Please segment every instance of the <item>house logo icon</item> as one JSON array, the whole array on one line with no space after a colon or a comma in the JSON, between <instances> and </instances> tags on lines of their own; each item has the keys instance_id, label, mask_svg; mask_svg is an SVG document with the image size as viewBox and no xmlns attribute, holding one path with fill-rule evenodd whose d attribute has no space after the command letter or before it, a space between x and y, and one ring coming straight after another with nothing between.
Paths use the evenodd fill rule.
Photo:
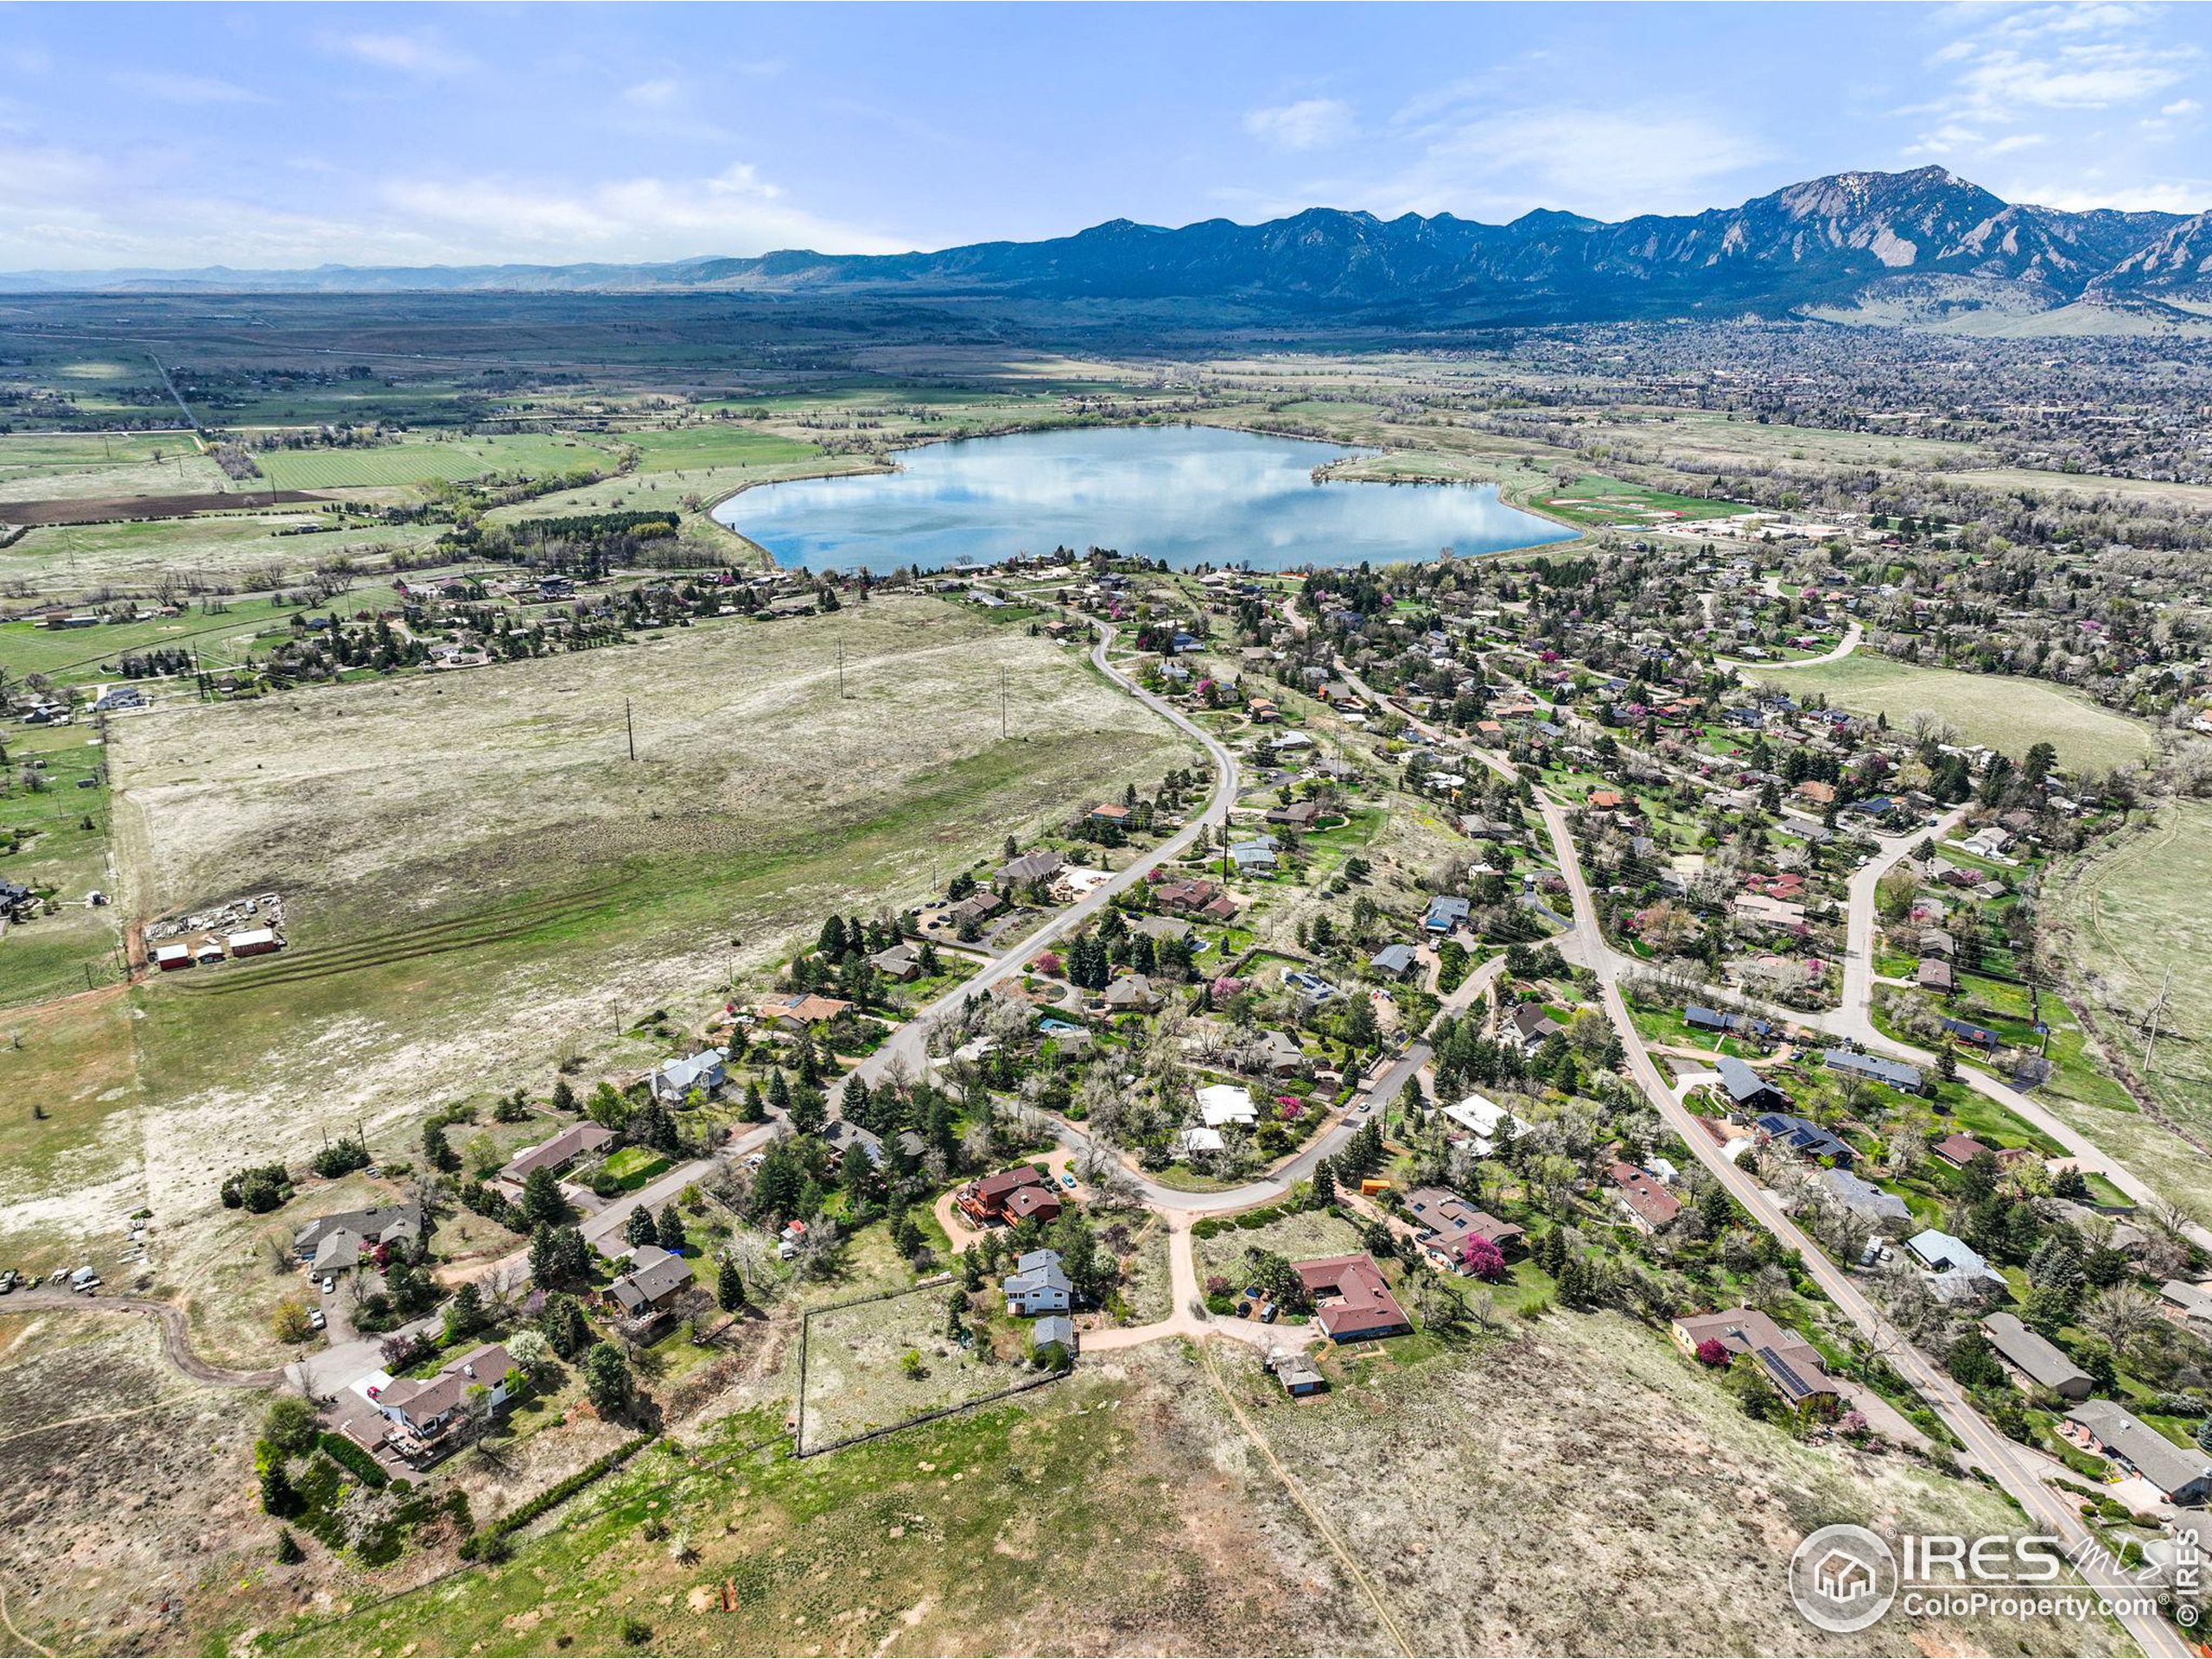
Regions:
<instances>
[{"instance_id":1,"label":"house logo icon","mask_svg":"<svg viewBox=\"0 0 2212 1659\"><path fill-rule=\"evenodd\" d=\"M1888 1611L1897 1594L1898 1577L1895 1559L1886 1542L1871 1530L1851 1523L1823 1527L1806 1538L1793 1554L1787 1573L1793 1604L1810 1625L1834 1634L1851 1634L1871 1627Z\"/></svg>"}]
</instances>

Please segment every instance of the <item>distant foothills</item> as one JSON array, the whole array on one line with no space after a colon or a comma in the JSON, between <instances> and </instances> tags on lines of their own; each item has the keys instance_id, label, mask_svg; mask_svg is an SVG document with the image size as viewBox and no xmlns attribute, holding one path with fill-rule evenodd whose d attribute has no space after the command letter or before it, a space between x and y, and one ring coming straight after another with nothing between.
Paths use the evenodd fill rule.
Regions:
<instances>
[{"instance_id":1,"label":"distant foothills","mask_svg":"<svg viewBox=\"0 0 2212 1659\"><path fill-rule=\"evenodd\" d=\"M1065 238L876 257L787 251L653 264L34 272L0 274L6 291L332 293L705 291L766 296L1077 302L1111 312L1203 303L1218 319L1420 328L1698 317L1832 315L1909 325L2036 320L2052 332L2095 332L2145 327L2212 328L2212 213L2063 210L2010 203L1937 166L1902 173L1852 172L1795 185L1732 208L1607 222L1546 210L1497 226L1443 214L1382 219L1365 213L1319 208L1252 226L1217 219L1171 229L1115 220Z\"/></svg>"}]
</instances>

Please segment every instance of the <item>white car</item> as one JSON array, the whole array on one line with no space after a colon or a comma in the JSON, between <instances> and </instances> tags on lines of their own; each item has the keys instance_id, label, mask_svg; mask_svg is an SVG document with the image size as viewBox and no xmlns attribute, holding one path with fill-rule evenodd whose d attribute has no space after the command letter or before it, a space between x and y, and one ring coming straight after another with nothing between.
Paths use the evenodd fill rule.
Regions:
<instances>
[{"instance_id":1,"label":"white car","mask_svg":"<svg viewBox=\"0 0 2212 1659\"><path fill-rule=\"evenodd\" d=\"M310 1327L317 1332L326 1329L327 1322L324 1311L319 1308L311 1311L309 1317Z\"/></svg>"},{"instance_id":2,"label":"white car","mask_svg":"<svg viewBox=\"0 0 2212 1659\"><path fill-rule=\"evenodd\" d=\"M321 1291L325 1296L334 1293L334 1275L326 1275L321 1281Z\"/></svg>"}]
</instances>

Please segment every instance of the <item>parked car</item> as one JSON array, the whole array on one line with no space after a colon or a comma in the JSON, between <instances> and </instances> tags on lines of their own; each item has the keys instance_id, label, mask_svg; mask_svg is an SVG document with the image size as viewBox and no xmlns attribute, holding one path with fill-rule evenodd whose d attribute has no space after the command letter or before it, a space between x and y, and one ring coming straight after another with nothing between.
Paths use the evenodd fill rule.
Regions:
<instances>
[{"instance_id":1,"label":"parked car","mask_svg":"<svg viewBox=\"0 0 2212 1659\"><path fill-rule=\"evenodd\" d=\"M327 1322L326 1315L321 1309L318 1308L310 1312L309 1321L312 1330L320 1331L326 1329Z\"/></svg>"},{"instance_id":2,"label":"parked car","mask_svg":"<svg viewBox=\"0 0 2212 1659\"><path fill-rule=\"evenodd\" d=\"M1073 1190L1077 1185L1077 1178L1071 1171L1064 1173L1061 1179L1061 1184L1065 1189Z\"/></svg>"},{"instance_id":3,"label":"parked car","mask_svg":"<svg viewBox=\"0 0 2212 1659\"><path fill-rule=\"evenodd\" d=\"M320 1288L322 1294L328 1295L334 1292L335 1282L334 1275L327 1275L321 1280Z\"/></svg>"}]
</instances>

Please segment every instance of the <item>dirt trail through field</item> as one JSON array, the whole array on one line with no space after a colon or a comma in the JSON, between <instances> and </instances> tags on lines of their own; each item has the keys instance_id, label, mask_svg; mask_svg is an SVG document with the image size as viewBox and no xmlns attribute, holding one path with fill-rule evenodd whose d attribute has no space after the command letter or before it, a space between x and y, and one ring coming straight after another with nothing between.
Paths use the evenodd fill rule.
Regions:
<instances>
[{"instance_id":1,"label":"dirt trail through field","mask_svg":"<svg viewBox=\"0 0 2212 1659\"><path fill-rule=\"evenodd\" d=\"M1388 1630L1406 1659L1412 1659L1415 1649L1374 1584L1363 1573L1332 1524L1319 1511L1246 1414L1218 1372L1210 1346L1201 1344L1198 1349L1211 1382L1243 1432L1313 1525L1351 1581L1359 1587L1383 1628Z\"/></svg>"},{"instance_id":2,"label":"dirt trail through field","mask_svg":"<svg viewBox=\"0 0 2212 1659\"><path fill-rule=\"evenodd\" d=\"M259 1389L275 1386L284 1378L282 1368L244 1372L218 1367L200 1358L190 1345L188 1321L183 1310L169 1303L137 1298L82 1296L58 1292L29 1291L16 1293L0 1304L0 1313L51 1312L135 1313L152 1315L161 1325L164 1355L175 1370L194 1381L217 1387Z\"/></svg>"}]
</instances>

